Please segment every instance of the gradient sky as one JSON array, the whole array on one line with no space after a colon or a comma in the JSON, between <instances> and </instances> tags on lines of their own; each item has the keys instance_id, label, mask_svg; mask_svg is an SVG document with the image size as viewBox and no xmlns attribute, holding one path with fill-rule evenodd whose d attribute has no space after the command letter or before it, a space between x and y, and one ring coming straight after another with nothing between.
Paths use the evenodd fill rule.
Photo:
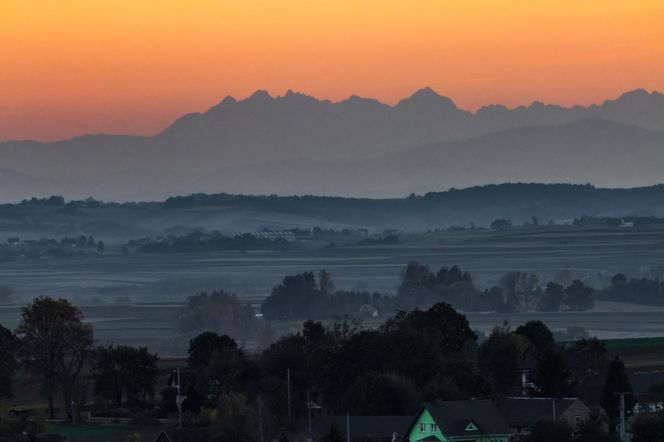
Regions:
<instances>
[{"instance_id":1,"label":"gradient sky","mask_svg":"<svg viewBox=\"0 0 664 442\"><path fill-rule=\"evenodd\" d=\"M664 90L664 0L401 0L0 0L0 140L23 138L54 140L85 133L154 134L185 112L203 111L229 94L241 98L260 88L280 96L289 88L321 98L340 100L354 93L392 103L426 85L454 99L461 108L474 109L484 104L501 103L513 106L537 100L568 105L597 103L634 88Z\"/></svg>"}]
</instances>

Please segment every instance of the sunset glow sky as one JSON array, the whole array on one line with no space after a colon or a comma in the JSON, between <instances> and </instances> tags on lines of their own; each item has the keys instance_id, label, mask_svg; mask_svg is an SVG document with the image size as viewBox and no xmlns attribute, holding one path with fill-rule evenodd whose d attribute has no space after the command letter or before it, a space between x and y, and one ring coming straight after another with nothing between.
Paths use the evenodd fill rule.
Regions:
<instances>
[{"instance_id":1,"label":"sunset glow sky","mask_svg":"<svg viewBox=\"0 0 664 442\"><path fill-rule=\"evenodd\" d=\"M597 103L634 88L664 91L664 0L333 0L0 0L0 140L23 138L51 140L87 133L155 134L183 113L206 110L227 95L241 98L260 88L281 96L288 88L321 98L339 100L355 94L392 103L424 86L430 86L468 110L493 102L513 106L537 100L567 105Z\"/></svg>"}]
</instances>

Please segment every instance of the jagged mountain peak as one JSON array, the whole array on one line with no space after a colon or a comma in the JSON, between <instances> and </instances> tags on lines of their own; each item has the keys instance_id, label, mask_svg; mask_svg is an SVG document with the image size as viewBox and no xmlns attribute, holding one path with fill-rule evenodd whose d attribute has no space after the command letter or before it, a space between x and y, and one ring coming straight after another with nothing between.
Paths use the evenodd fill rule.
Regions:
<instances>
[{"instance_id":1,"label":"jagged mountain peak","mask_svg":"<svg viewBox=\"0 0 664 442\"><path fill-rule=\"evenodd\" d=\"M405 108L422 107L429 108L426 110L430 110L435 107L435 108L459 110L453 101L447 97L439 94L430 87L425 87L416 91L410 96L400 101L395 107L398 108Z\"/></svg>"},{"instance_id":2,"label":"jagged mountain peak","mask_svg":"<svg viewBox=\"0 0 664 442\"><path fill-rule=\"evenodd\" d=\"M275 99L265 90L261 90L259 89L252 93L249 97L245 98L242 102L247 103L261 103L270 102Z\"/></svg>"}]
</instances>

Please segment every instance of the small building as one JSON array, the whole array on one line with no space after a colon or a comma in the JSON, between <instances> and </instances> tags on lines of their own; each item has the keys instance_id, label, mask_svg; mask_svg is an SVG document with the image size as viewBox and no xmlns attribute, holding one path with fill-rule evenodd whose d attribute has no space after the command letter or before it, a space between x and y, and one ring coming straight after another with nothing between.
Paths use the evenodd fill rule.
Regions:
<instances>
[{"instance_id":1,"label":"small building","mask_svg":"<svg viewBox=\"0 0 664 442\"><path fill-rule=\"evenodd\" d=\"M377 317L379 313L378 311L373 305L369 304L363 304L362 306L361 304L359 311L360 315L364 316L365 317Z\"/></svg>"},{"instance_id":2,"label":"small building","mask_svg":"<svg viewBox=\"0 0 664 442\"><path fill-rule=\"evenodd\" d=\"M501 402L498 407L507 422L512 434L517 434L522 435L529 434L531 428L539 421L545 419L556 419L565 421L574 428L590 417L591 411L583 402L576 398L560 398L556 399L548 398L512 397Z\"/></svg>"},{"instance_id":3,"label":"small building","mask_svg":"<svg viewBox=\"0 0 664 442\"><path fill-rule=\"evenodd\" d=\"M438 403L425 403L412 421L405 433L408 437L410 442L453 442L457 441L472 442L508 442L510 437L510 430L507 422L493 402L489 400L469 400L467 401L449 401Z\"/></svg>"}]
</instances>

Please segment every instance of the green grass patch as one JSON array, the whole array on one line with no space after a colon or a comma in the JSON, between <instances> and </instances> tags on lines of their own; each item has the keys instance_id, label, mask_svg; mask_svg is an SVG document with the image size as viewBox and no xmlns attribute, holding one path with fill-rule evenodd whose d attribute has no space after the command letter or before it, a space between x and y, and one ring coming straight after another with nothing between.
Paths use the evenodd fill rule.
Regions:
<instances>
[{"instance_id":1,"label":"green grass patch","mask_svg":"<svg viewBox=\"0 0 664 442\"><path fill-rule=\"evenodd\" d=\"M664 347L664 337L647 337L643 338L619 339L609 339L603 341L605 345L608 350L616 350L636 348Z\"/></svg>"},{"instance_id":2,"label":"green grass patch","mask_svg":"<svg viewBox=\"0 0 664 442\"><path fill-rule=\"evenodd\" d=\"M644 348L664 347L664 337L646 337L642 338L609 339L602 340L607 350L620 350ZM573 341L560 342L560 345L565 348L574 348L575 342Z\"/></svg>"}]
</instances>

